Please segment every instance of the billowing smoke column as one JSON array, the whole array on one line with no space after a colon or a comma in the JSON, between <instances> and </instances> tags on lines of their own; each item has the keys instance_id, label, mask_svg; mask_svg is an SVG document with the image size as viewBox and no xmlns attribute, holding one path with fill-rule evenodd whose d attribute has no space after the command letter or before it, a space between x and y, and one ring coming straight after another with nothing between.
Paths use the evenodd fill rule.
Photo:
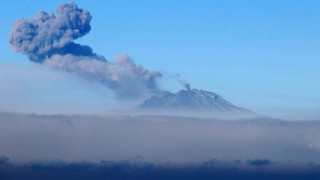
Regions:
<instances>
[{"instance_id":1,"label":"billowing smoke column","mask_svg":"<svg viewBox=\"0 0 320 180\"><path fill-rule=\"evenodd\" d=\"M145 69L141 66L137 66L127 54L117 55L114 63L108 62L105 58L94 53L90 47L78 44L72 41L88 33L91 29L90 22L92 17L88 11L77 7L76 3L64 3L56 7L57 17L52 13L48 14L41 10L34 19L19 19L13 25L11 34L9 38L10 47L16 52L28 55L31 61L43 64L50 68L54 68L77 74L86 79L99 82L115 91L117 97L121 98L141 96L150 93L158 92L158 88L156 80L163 75L159 72L151 72Z\"/></svg>"},{"instance_id":2,"label":"billowing smoke column","mask_svg":"<svg viewBox=\"0 0 320 180\"><path fill-rule=\"evenodd\" d=\"M56 8L57 18L52 12L49 16L45 11L40 11L34 19L18 19L13 25L13 30L9 38L10 46L16 51L28 55L32 61L41 62L54 54L64 54L71 53L75 55L86 55L91 56L93 55L92 50L88 47L73 43L72 41L88 33L91 28L90 26L91 16L89 12L85 10L77 8L76 3L64 3Z\"/></svg>"}]
</instances>

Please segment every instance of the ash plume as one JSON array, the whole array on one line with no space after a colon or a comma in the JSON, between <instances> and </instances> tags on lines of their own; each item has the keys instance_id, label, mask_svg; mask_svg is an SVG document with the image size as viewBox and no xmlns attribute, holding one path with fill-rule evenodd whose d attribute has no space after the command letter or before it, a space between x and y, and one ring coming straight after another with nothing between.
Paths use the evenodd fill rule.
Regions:
<instances>
[{"instance_id":1,"label":"ash plume","mask_svg":"<svg viewBox=\"0 0 320 180\"><path fill-rule=\"evenodd\" d=\"M191 89L190 84L187 83L187 85L186 83L184 87L188 90L190 90Z\"/></svg>"},{"instance_id":2,"label":"ash plume","mask_svg":"<svg viewBox=\"0 0 320 180\"><path fill-rule=\"evenodd\" d=\"M28 55L31 61L41 62L54 54L64 54L71 53L75 55L83 55L92 56L93 54L91 48L87 46L83 46L73 43L72 41L87 34L91 29L90 22L92 17L88 11L78 8L75 3L64 3L56 8L57 16L56 18L53 12L49 14L43 11L39 11L35 18L31 19L24 19L22 18L16 21L13 25L13 30L9 38L10 47L16 51Z\"/></svg>"},{"instance_id":3,"label":"ash plume","mask_svg":"<svg viewBox=\"0 0 320 180\"><path fill-rule=\"evenodd\" d=\"M181 80L179 80L180 84L187 90L191 90L191 88L190 84L185 81Z\"/></svg>"},{"instance_id":4,"label":"ash plume","mask_svg":"<svg viewBox=\"0 0 320 180\"><path fill-rule=\"evenodd\" d=\"M39 11L35 18L29 19L19 19L13 24L11 34L8 40L12 49L16 52L26 54L31 61L43 64L50 68L53 68L77 74L85 79L98 82L115 91L117 97L122 98L143 96L148 93L153 93L158 91L157 79L163 75L157 71L150 71L141 66L135 64L130 56L123 54L116 56L115 62L109 62L104 57L93 52L92 48L86 45L81 45L73 42L74 40L87 34L91 29L90 23L92 16L87 10L77 7L76 3L71 3L63 3L56 8L57 17L54 13L47 14L45 11Z\"/></svg>"}]
</instances>

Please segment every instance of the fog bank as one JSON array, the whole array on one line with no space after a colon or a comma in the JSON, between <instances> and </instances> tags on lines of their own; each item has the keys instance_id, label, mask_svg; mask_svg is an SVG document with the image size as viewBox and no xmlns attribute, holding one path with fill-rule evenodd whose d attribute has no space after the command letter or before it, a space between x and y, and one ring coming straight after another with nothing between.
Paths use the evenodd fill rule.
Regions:
<instances>
[{"instance_id":1,"label":"fog bank","mask_svg":"<svg viewBox=\"0 0 320 180\"><path fill-rule=\"evenodd\" d=\"M169 162L182 164L189 163L193 164L201 163L213 159L217 159L224 162L243 161L258 159L265 159L269 161L290 164L297 164L320 163L320 121L288 122L271 119L234 120L230 121L215 119L208 119L167 116L110 116L89 116L77 115L73 116L0 113L0 154L10 158L10 162L21 163L37 160L61 160L67 162L81 161L98 162L105 160L117 161L132 160L138 157L144 161L159 164Z\"/></svg>"}]
</instances>

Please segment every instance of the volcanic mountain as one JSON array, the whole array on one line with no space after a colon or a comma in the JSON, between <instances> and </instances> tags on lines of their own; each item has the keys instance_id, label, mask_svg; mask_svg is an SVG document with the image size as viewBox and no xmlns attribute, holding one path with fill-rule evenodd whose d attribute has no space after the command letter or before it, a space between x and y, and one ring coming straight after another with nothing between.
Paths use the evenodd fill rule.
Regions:
<instances>
[{"instance_id":1,"label":"volcanic mountain","mask_svg":"<svg viewBox=\"0 0 320 180\"><path fill-rule=\"evenodd\" d=\"M232 104L219 95L214 93L202 90L194 89L188 89L186 90L181 90L177 93L163 92L160 94L152 96L141 104L138 108L146 111L157 112L175 114L179 114L183 113L185 115L191 114L210 115L218 115L243 116L255 116L256 114L244 108L238 107Z\"/></svg>"}]
</instances>

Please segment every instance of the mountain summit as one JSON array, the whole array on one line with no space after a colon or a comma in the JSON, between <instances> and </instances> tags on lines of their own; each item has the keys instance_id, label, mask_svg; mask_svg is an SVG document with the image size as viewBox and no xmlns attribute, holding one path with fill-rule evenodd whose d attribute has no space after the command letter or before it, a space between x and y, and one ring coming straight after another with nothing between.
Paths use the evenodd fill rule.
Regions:
<instances>
[{"instance_id":1,"label":"mountain summit","mask_svg":"<svg viewBox=\"0 0 320 180\"><path fill-rule=\"evenodd\" d=\"M251 116L255 114L248 110L234 105L227 101L221 96L217 94L210 92L202 90L194 89L187 88L187 90L181 90L176 93L164 92L158 95L155 95L144 101L139 107L139 109L146 110L154 112L175 113L179 113L190 114L199 113L208 115L213 114L241 115L249 115Z\"/></svg>"}]
</instances>

